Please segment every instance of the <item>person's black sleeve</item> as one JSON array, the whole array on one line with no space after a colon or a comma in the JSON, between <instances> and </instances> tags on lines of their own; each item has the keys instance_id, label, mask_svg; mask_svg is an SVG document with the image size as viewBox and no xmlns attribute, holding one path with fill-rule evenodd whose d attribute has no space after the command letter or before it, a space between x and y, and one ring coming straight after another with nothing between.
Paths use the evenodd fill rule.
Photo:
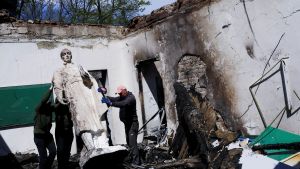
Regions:
<instances>
[{"instance_id":1,"label":"person's black sleeve","mask_svg":"<svg viewBox=\"0 0 300 169\"><path fill-rule=\"evenodd\" d=\"M135 98L133 97L127 97L123 100L119 101L115 101L113 102L112 100L112 106L121 108L122 107L129 106L135 104Z\"/></svg>"},{"instance_id":2,"label":"person's black sleeve","mask_svg":"<svg viewBox=\"0 0 300 169\"><path fill-rule=\"evenodd\" d=\"M120 100L120 97L113 97L107 96L107 97L111 102L115 102Z\"/></svg>"}]
</instances>

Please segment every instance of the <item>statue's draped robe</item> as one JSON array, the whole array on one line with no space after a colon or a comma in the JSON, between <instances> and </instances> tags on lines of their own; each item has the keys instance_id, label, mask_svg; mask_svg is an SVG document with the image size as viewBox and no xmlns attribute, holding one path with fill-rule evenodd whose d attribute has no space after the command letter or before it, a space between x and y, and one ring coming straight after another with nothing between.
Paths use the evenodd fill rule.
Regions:
<instances>
[{"instance_id":1,"label":"statue's draped robe","mask_svg":"<svg viewBox=\"0 0 300 169\"><path fill-rule=\"evenodd\" d=\"M72 115L72 121L73 119L76 134L79 135L85 132L88 132L100 134L101 132L106 131L104 126L101 125L100 120L101 115L105 112L106 108L103 104L99 101L101 97L97 91L98 85L94 78L89 75L87 71L83 70L82 67L72 63L68 63L54 73L53 79L54 85L54 91L59 102L65 104L69 104ZM90 76L91 81L92 80L93 84L90 88L84 85L82 77L81 77L83 73Z\"/></svg>"}]
</instances>

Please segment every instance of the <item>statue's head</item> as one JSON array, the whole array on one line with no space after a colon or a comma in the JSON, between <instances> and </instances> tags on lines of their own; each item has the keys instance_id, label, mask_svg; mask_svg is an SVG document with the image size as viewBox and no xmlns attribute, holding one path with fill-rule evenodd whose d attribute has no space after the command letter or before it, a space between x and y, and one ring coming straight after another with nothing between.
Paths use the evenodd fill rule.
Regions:
<instances>
[{"instance_id":1,"label":"statue's head","mask_svg":"<svg viewBox=\"0 0 300 169\"><path fill-rule=\"evenodd\" d=\"M72 54L70 50L65 48L65 49L62 50L60 54L62 60L66 63L71 63L72 58Z\"/></svg>"}]
</instances>

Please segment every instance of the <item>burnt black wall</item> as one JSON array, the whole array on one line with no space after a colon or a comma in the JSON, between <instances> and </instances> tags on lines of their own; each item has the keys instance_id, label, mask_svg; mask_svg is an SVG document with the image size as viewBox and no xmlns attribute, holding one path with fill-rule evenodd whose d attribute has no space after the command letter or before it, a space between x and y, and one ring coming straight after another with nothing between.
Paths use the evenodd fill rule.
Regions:
<instances>
[{"instance_id":1,"label":"burnt black wall","mask_svg":"<svg viewBox=\"0 0 300 169\"><path fill-rule=\"evenodd\" d=\"M16 16L17 2L17 0L1 0L0 3L0 10L3 9L5 9L9 11L11 17L12 16Z\"/></svg>"}]
</instances>

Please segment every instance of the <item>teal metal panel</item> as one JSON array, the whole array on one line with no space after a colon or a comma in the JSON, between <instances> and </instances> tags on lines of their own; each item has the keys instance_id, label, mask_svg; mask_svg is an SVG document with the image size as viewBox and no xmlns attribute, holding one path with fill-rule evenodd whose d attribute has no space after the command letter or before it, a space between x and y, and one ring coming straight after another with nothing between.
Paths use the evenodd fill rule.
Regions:
<instances>
[{"instance_id":1,"label":"teal metal panel","mask_svg":"<svg viewBox=\"0 0 300 169\"><path fill-rule=\"evenodd\" d=\"M253 145L257 145L255 144L261 145L272 144L276 144L293 143L300 142L300 136L283 130L269 126L250 144ZM286 158L295 153L295 152L284 149L281 149L277 150L264 150L270 155L266 155L271 158L279 161Z\"/></svg>"},{"instance_id":2,"label":"teal metal panel","mask_svg":"<svg viewBox=\"0 0 300 169\"><path fill-rule=\"evenodd\" d=\"M34 109L37 106L45 92L48 90L51 84L44 84L30 85L22 86L4 87L0 88L0 128L7 127L11 127L21 125L29 125L33 124L33 120L35 113Z\"/></svg>"}]
</instances>

